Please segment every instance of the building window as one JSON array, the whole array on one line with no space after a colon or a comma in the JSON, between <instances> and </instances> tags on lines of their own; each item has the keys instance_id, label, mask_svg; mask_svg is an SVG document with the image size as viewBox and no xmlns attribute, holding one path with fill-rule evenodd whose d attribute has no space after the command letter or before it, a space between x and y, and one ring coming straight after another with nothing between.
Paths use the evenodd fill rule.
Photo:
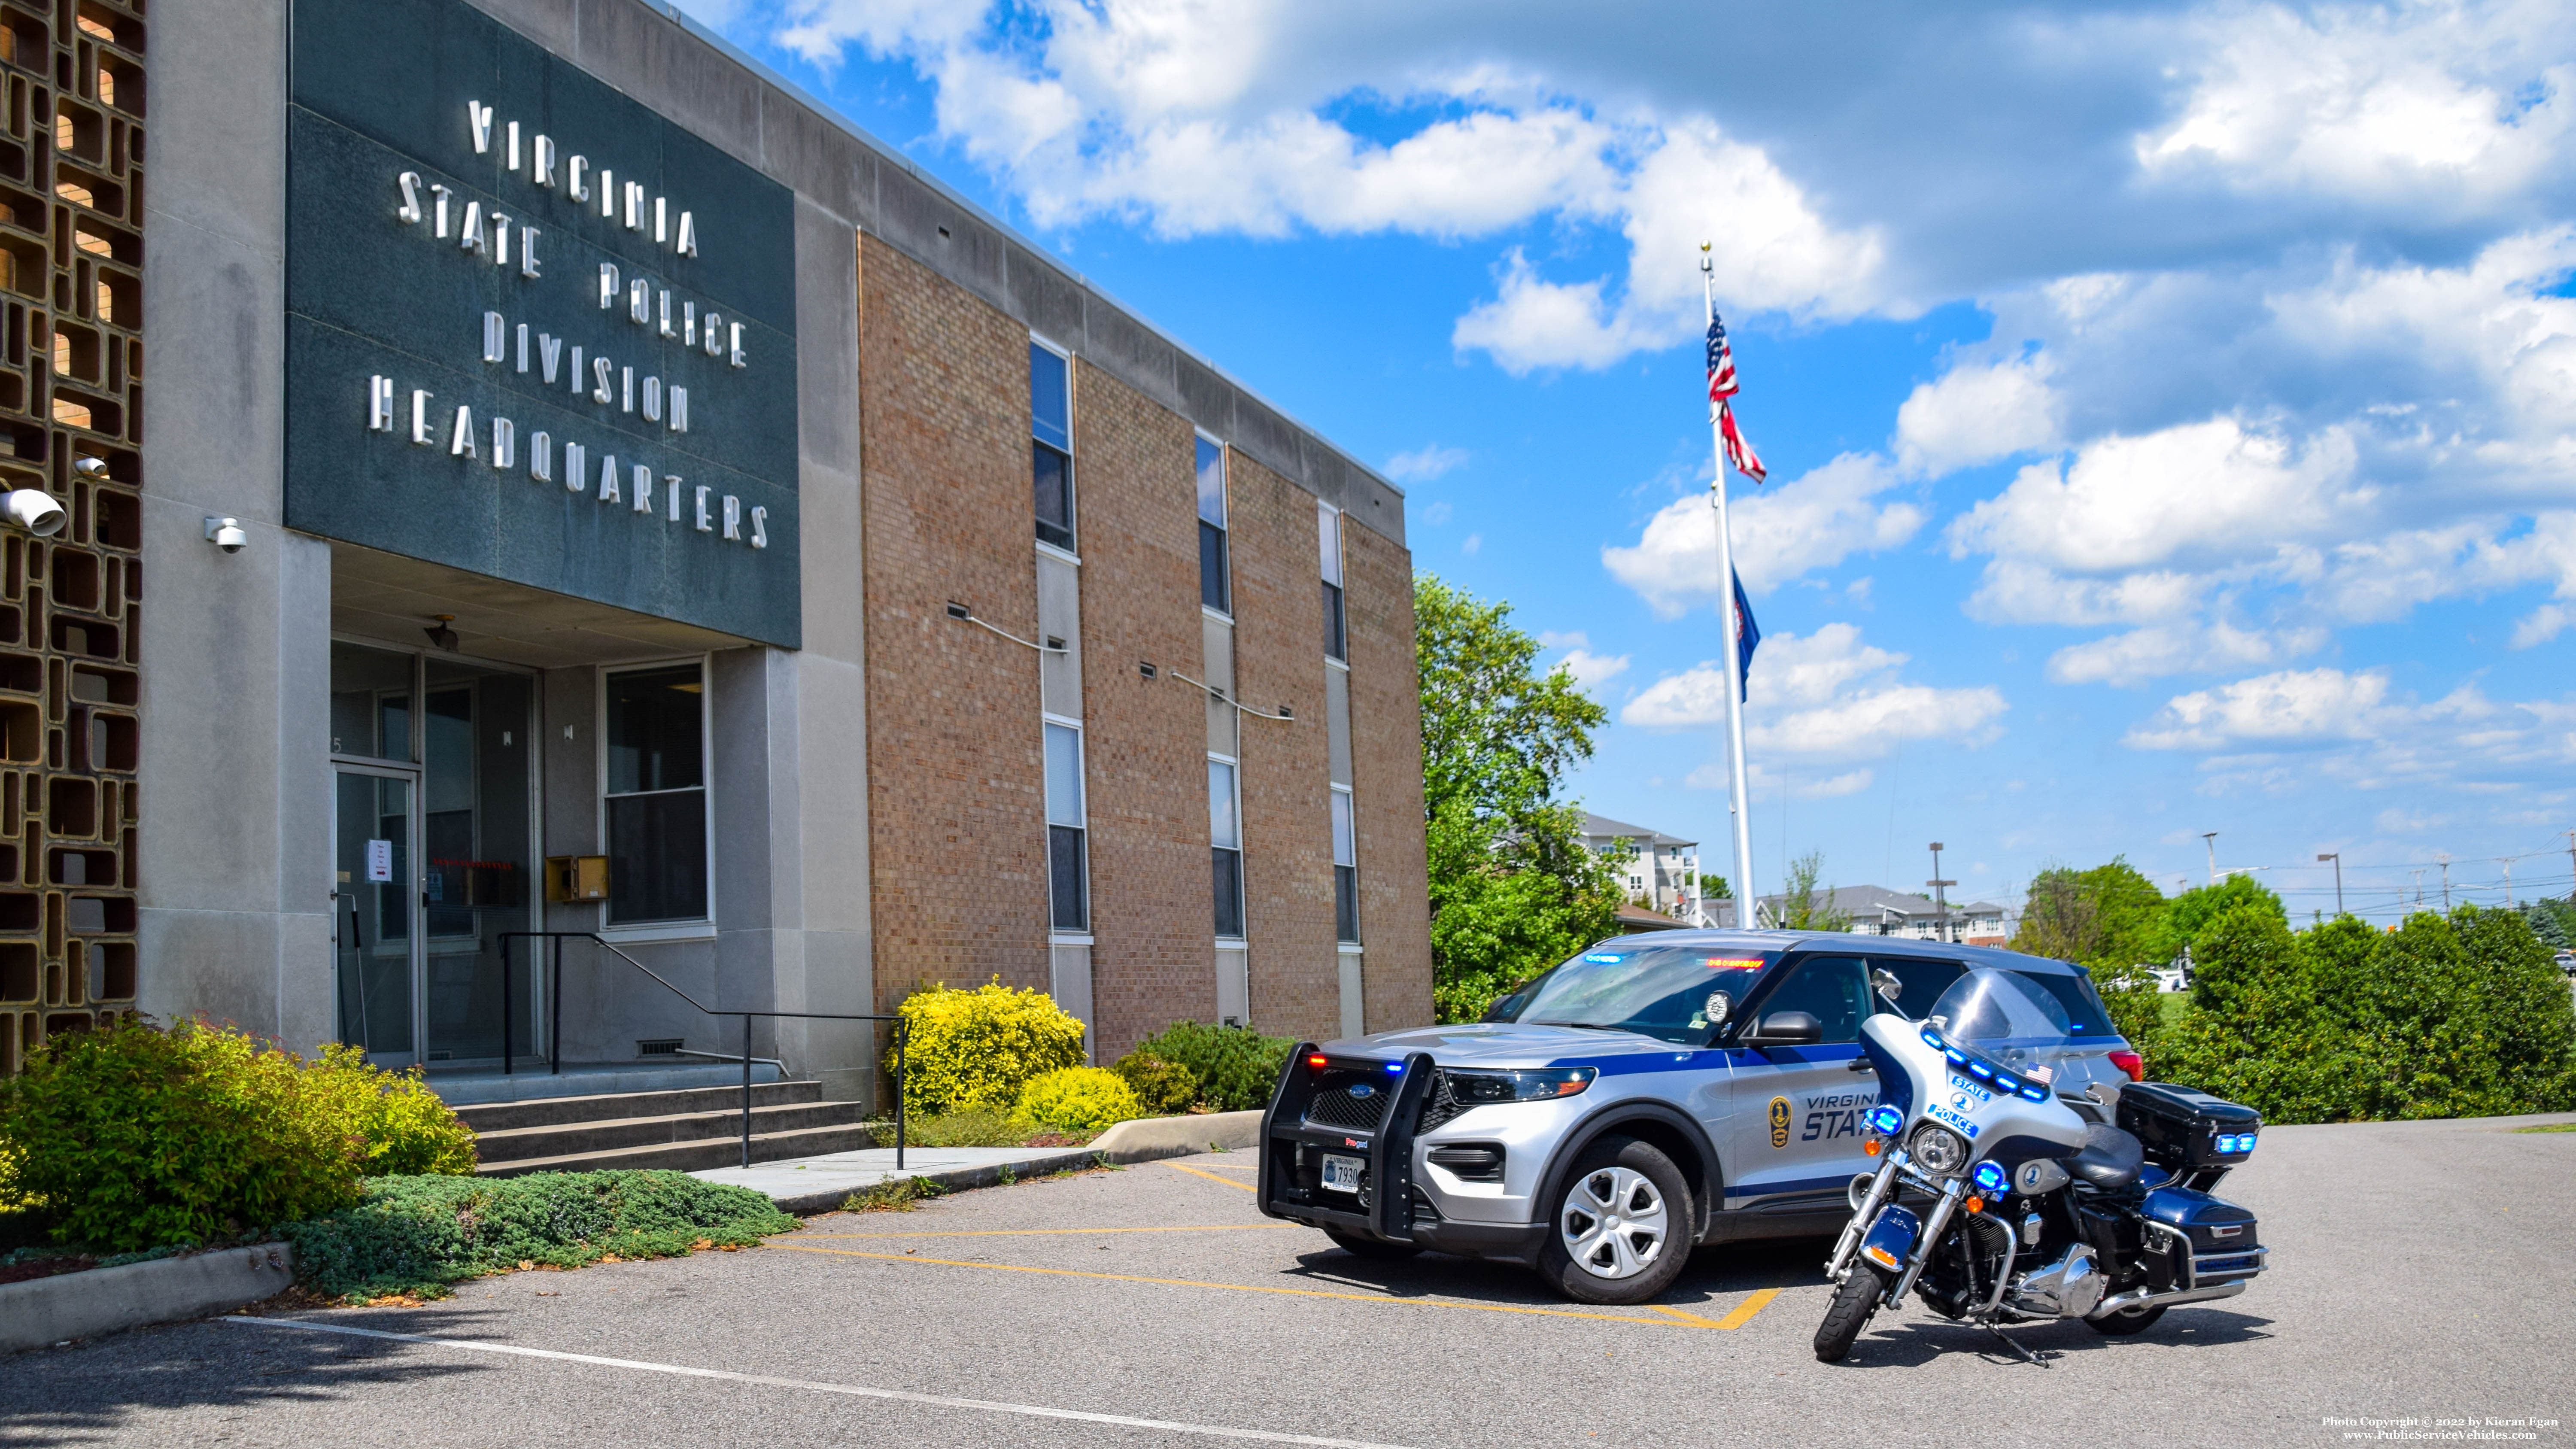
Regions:
<instances>
[{"instance_id":1,"label":"building window","mask_svg":"<svg viewBox=\"0 0 2576 1449\"><path fill-rule=\"evenodd\" d=\"M1355 830L1352 793L1347 787L1335 786L1331 790L1333 871L1335 890L1337 941L1355 943L1360 941L1357 898Z\"/></svg>"},{"instance_id":2,"label":"building window","mask_svg":"<svg viewBox=\"0 0 2576 1449\"><path fill-rule=\"evenodd\" d=\"M1033 486L1037 539L1069 551L1075 547L1074 518L1074 485L1070 430L1069 363L1066 356L1033 339L1030 346L1030 395L1033 437Z\"/></svg>"},{"instance_id":3,"label":"building window","mask_svg":"<svg viewBox=\"0 0 2576 1449\"><path fill-rule=\"evenodd\" d=\"M1244 903L1239 802L1235 764L1211 756L1208 766L1214 933L1217 937L1238 939L1245 936Z\"/></svg>"},{"instance_id":4,"label":"building window","mask_svg":"<svg viewBox=\"0 0 2576 1449\"><path fill-rule=\"evenodd\" d=\"M609 925L704 921L709 915L705 684L702 664L695 663L610 673L606 677L606 828L610 871Z\"/></svg>"},{"instance_id":5,"label":"building window","mask_svg":"<svg viewBox=\"0 0 2576 1449\"><path fill-rule=\"evenodd\" d=\"M1346 632L1344 603L1340 513L1329 505L1319 503L1318 512L1323 604L1325 654L1328 659L1346 661Z\"/></svg>"},{"instance_id":6,"label":"building window","mask_svg":"<svg viewBox=\"0 0 2576 1449\"><path fill-rule=\"evenodd\" d=\"M1203 436L1196 439L1196 482L1203 606L1231 614L1224 448Z\"/></svg>"},{"instance_id":7,"label":"building window","mask_svg":"<svg viewBox=\"0 0 2576 1449\"><path fill-rule=\"evenodd\" d=\"M1076 726L1049 721L1044 725L1045 783L1051 928L1076 932L1088 930L1086 852L1086 824L1081 731Z\"/></svg>"}]
</instances>

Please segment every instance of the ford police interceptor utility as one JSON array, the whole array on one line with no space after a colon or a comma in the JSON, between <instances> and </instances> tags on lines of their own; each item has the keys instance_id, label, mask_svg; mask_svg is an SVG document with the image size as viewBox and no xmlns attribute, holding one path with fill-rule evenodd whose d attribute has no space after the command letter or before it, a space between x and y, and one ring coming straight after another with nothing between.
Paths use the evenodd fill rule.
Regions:
<instances>
[{"instance_id":1,"label":"ford police interceptor utility","mask_svg":"<svg viewBox=\"0 0 2576 1449\"><path fill-rule=\"evenodd\" d=\"M1861 1021L1882 1009L1919 1017L1971 966L2020 972L2067 1009L2074 1035L2021 1065L2074 1099L2091 1083L2135 1081L2143 1065L2116 1031L2082 968L2013 952L1908 939L1817 933L1692 929L1618 938L1590 948L1493 1004L1482 1022L1299 1046L1285 1067L1263 1122L1258 1192L1262 1212L1319 1228L1353 1254L1395 1258L1428 1249L1531 1266L1562 1294L1586 1303L1644 1303L1671 1284L1695 1246L1746 1239L1830 1235L1849 1217L1852 1179L1873 1168L1860 1115L1877 1100L1878 1083L1859 1046Z\"/></svg>"}]
</instances>

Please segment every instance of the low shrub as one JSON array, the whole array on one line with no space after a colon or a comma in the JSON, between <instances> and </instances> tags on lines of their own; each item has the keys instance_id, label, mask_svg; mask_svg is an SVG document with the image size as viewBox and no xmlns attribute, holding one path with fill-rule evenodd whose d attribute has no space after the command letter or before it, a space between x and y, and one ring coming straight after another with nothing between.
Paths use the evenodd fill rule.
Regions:
<instances>
[{"instance_id":1,"label":"low shrub","mask_svg":"<svg viewBox=\"0 0 2576 1449\"><path fill-rule=\"evenodd\" d=\"M1287 1056L1296 1046L1292 1039L1265 1036L1248 1029L1181 1021L1139 1044L1136 1051L1158 1057L1190 1072L1195 1082L1195 1102L1213 1111L1251 1110L1266 1106Z\"/></svg>"},{"instance_id":2,"label":"low shrub","mask_svg":"<svg viewBox=\"0 0 2576 1449\"><path fill-rule=\"evenodd\" d=\"M908 1146L925 1148L1023 1146L1034 1129L1030 1123L1016 1120L1002 1112L982 1108L924 1116L908 1115L904 1127L904 1140ZM868 1123L870 1133L880 1147L896 1146L896 1126L892 1120Z\"/></svg>"},{"instance_id":3,"label":"low shrub","mask_svg":"<svg viewBox=\"0 0 2576 1449\"><path fill-rule=\"evenodd\" d=\"M440 1297L456 1282L512 1268L571 1268L596 1261L684 1255L695 1248L747 1246L797 1225L763 1195L745 1188L706 1182L677 1171L612 1171L588 1173L540 1173L498 1180L424 1175L370 1180L354 1205L280 1229L295 1250L298 1277L308 1288L339 1301L360 1301L383 1296Z\"/></svg>"},{"instance_id":4,"label":"low shrub","mask_svg":"<svg viewBox=\"0 0 2576 1449\"><path fill-rule=\"evenodd\" d=\"M947 1195L948 1189L926 1177L914 1176L902 1179L889 1179L849 1195L841 1205L840 1211L849 1213L887 1211L909 1212L915 1210L920 1203Z\"/></svg>"},{"instance_id":5,"label":"low shrub","mask_svg":"<svg viewBox=\"0 0 2576 1449\"><path fill-rule=\"evenodd\" d=\"M368 1067L354 1048L331 1048L312 1061L231 1027L186 1020L166 1030L131 1019L105 1031L59 1034L30 1056L21 1075L0 1085L0 1155L11 1175L0 1194L22 1207L40 1205L53 1240L120 1252L201 1241L248 1228L328 1213L356 1202L362 1177L387 1171L472 1172L473 1137L413 1073L398 1075Z\"/></svg>"},{"instance_id":6,"label":"low shrub","mask_svg":"<svg viewBox=\"0 0 2576 1449\"><path fill-rule=\"evenodd\" d=\"M908 1024L905 1100L907 1112L926 1116L979 1108L1008 1113L1031 1077L1082 1063L1083 1023L1064 1012L1043 992L1005 988L996 980L972 991L938 986L912 993L897 1009ZM895 1064L890 1051L885 1064L891 1073Z\"/></svg>"},{"instance_id":7,"label":"low shrub","mask_svg":"<svg viewBox=\"0 0 2576 1449\"><path fill-rule=\"evenodd\" d=\"M1190 1070L1139 1048L1116 1061L1110 1069L1125 1081L1147 1116L1168 1116L1186 1112L1198 1098L1198 1078Z\"/></svg>"},{"instance_id":8,"label":"low shrub","mask_svg":"<svg viewBox=\"0 0 2576 1449\"><path fill-rule=\"evenodd\" d=\"M1115 1072L1099 1068L1076 1066L1047 1073L1029 1080L1020 1098L1017 1115L1039 1125L1075 1132L1099 1132L1118 1122L1146 1115L1126 1081Z\"/></svg>"}]
</instances>

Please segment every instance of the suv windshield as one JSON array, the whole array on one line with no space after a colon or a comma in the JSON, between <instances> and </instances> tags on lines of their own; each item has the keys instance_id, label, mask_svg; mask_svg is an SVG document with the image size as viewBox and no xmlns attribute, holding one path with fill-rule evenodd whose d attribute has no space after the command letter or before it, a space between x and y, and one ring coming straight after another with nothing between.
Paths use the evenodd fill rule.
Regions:
<instances>
[{"instance_id":1,"label":"suv windshield","mask_svg":"<svg viewBox=\"0 0 2576 1449\"><path fill-rule=\"evenodd\" d=\"M2070 1019L2056 998L2021 973L1990 968L1969 971L1950 987L1934 1005L1927 1019L1957 1042L1973 1046L2047 1046L2064 1042L2073 1035Z\"/></svg>"},{"instance_id":2,"label":"suv windshield","mask_svg":"<svg viewBox=\"0 0 2576 1449\"><path fill-rule=\"evenodd\" d=\"M1710 1028L1724 1018L1710 1016L1711 993L1725 993L1727 1011L1740 1000L1773 953L1723 948L1664 946L1612 946L1581 953L1494 1005L1485 1021L1592 1027L1631 1031L1691 1046L1705 1043Z\"/></svg>"}]
</instances>

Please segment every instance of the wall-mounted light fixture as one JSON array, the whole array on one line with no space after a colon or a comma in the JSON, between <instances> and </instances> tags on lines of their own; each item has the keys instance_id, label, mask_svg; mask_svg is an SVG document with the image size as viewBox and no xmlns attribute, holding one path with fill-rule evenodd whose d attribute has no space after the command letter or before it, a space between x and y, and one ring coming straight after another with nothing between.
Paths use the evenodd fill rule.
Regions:
<instances>
[{"instance_id":1,"label":"wall-mounted light fixture","mask_svg":"<svg viewBox=\"0 0 2576 1449\"><path fill-rule=\"evenodd\" d=\"M207 516L204 520L204 537L228 555L240 553L248 542L248 535L235 518L226 516Z\"/></svg>"},{"instance_id":2,"label":"wall-mounted light fixture","mask_svg":"<svg viewBox=\"0 0 2576 1449\"><path fill-rule=\"evenodd\" d=\"M39 489L15 489L0 497L0 511L7 519L39 537L50 537L61 532L67 521L65 509L48 493Z\"/></svg>"},{"instance_id":3,"label":"wall-mounted light fixture","mask_svg":"<svg viewBox=\"0 0 2576 1449\"><path fill-rule=\"evenodd\" d=\"M1066 655L1069 651L1060 637L1049 636L1045 643L1039 643L1016 635L976 616L969 605L950 599L945 605L946 614L950 619L975 625L1010 641L1046 654Z\"/></svg>"},{"instance_id":4,"label":"wall-mounted light fixture","mask_svg":"<svg viewBox=\"0 0 2576 1449\"><path fill-rule=\"evenodd\" d=\"M455 616L442 614L434 616L437 622L423 631L434 647L444 651L453 652L458 648L459 638L455 631L449 627Z\"/></svg>"}]
</instances>

